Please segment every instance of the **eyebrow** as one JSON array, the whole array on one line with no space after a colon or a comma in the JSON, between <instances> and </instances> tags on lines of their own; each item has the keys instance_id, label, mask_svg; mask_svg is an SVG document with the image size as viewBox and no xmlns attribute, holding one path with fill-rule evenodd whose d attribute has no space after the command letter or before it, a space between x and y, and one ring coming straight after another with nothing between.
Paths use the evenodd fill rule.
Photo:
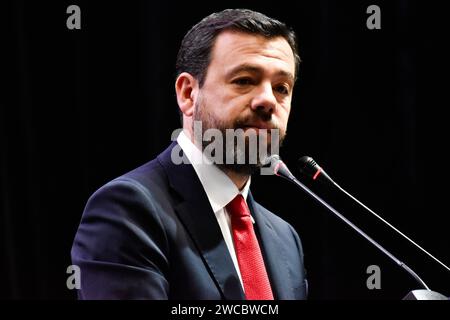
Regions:
<instances>
[{"instance_id":1,"label":"eyebrow","mask_svg":"<svg viewBox=\"0 0 450 320\"><path fill-rule=\"evenodd\" d=\"M262 68L258 66L250 64L242 64L238 66L227 72L226 77L229 79L233 77L242 72L246 72L253 73L262 74L263 72ZM286 77L293 83L295 83L295 79L293 75L289 72L284 70L278 70L280 71L276 72L276 76L281 76Z\"/></svg>"}]
</instances>

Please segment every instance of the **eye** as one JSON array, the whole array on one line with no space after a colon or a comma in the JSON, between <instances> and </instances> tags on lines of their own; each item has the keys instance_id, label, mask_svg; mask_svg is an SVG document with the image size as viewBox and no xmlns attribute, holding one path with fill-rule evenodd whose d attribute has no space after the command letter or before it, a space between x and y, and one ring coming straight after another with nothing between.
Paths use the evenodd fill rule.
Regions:
<instances>
[{"instance_id":1,"label":"eye","mask_svg":"<svg viewBox=\"0 0 450 320\"><path fill-rule=\"evenodd\" d=\"M278 85L274 87L275 91L283 95L288 95L289 93L289 87L288 89L287 85Z\"/></svg>"},{"instance_id":2,"label":"eye","mask_svg":"<svg viewBox=\"0 0 450 320\"><path fill-rule=\"evenodd\" d=\"M245 86L254 84L254 82L251 78L247 77L241 77L243 78L238 78L232 81L232 83L233 83L240 86Z\"/></svg>"}]
</instances>

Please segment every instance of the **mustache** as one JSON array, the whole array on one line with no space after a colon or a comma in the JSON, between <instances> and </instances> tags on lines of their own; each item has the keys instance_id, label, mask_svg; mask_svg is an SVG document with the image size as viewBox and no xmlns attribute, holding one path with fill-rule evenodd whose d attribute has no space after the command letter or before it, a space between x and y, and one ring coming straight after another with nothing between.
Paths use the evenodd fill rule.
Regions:
<instances>
[{"instance_id":1,"label":"mustache","mask_svg":"<svg viewBox=\"0 0 450 320\"><path fill-rule=\"evenodd\" d=\"M234 123L234 127L235 129L239 128L243 128L251 126L260 127L268 129L279 129L279 125L274 120L271 113L263 111L257 109L250 114L241 118L236 119Z\"/></svg>"}]
</instances>

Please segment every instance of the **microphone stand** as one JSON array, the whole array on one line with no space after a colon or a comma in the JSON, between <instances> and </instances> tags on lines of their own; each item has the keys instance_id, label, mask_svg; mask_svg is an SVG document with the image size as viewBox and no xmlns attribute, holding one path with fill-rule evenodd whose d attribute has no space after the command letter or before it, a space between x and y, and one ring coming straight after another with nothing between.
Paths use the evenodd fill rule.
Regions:
<instances>
[{"instance_id":1,"label":"microphone stand","mask_svg":"<svg viewBox=\"0 0 450 320\"><path fill-rule=\"evenodd\" d=\"M404 263L398 259L392 254L377 242L346 218L340 213L320 197L302 183L290 172L285 164L280 159L273 170L275 174L295 184L315 200L343 221L381 251L398 265L410 274L418 283L423 289L414 290L408 293L402 300L448 300L447 297L437 292L430 290L423 280L411 269Z\"/></svg>"}]
</instances>

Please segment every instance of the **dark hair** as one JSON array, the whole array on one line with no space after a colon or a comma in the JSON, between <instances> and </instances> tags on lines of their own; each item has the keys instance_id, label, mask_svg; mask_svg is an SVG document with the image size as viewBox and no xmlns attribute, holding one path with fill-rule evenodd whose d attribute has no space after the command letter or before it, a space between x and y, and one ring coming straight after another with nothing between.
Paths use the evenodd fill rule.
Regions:
<instances>
[{"instance_id":1,"label":"dark hair","mask_svg":"<svg viewBox=\"0 0 450 320\"><path fill-rule=\"evenodd\" d=\"M199 87L203 86L211 57L211 53L216 37L222 32L226 30L233 30L256 35L261 35L267 38L282 37L288 42L294 54L296 67L295 76L297 76L298 67L300 62L297 45L296 36L293 30L288 28L285 24L277 20L270 18L263 14L246 9L227 9L220 12L214 13L206 17L190 29L183 39L177 56L176 67L176 77L183 72L188 72L199 81Z\"/></svg>"}]
</instances>

